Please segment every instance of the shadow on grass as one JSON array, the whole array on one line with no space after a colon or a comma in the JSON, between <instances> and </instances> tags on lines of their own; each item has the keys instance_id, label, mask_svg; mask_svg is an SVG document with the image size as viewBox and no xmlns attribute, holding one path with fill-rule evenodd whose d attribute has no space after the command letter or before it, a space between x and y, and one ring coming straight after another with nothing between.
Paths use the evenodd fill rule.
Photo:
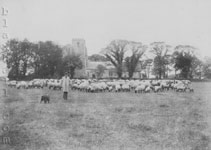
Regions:
<instances>
[{"instance_id":1,"label":"shadow on grass","mask_svg":"<svg viewBox=\"0 0 211 150\"><path fill-rule=\"evenodd\" d=\"M5 99L4 102L5 104L9 104L15 102L23 102L24 100L22 98L18 97L9 97Z\"/></svg>"},{"instance_id":2,"label":"shadow on grass","mask_svg":"<svg viewBox=\"0 0 211 150\"><path fill-rule=\"evenodd\" d=\"M183 146L186 147L188 146L191 147L191 150L209 150L210 137L205 135L202 133L198 131L188 130L184 131L180 131L178 134L178 139Z\"/></svg>"}]
</instances>

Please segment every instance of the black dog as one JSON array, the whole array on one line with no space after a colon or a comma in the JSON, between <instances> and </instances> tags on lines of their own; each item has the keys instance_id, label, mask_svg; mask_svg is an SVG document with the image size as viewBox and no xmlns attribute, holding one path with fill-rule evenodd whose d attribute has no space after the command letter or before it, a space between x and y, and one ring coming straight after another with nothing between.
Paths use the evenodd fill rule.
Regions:
<instances>
[{"instance_id":1,"label":"black dog","mask_svg":"<svg viewBox=\"0 0 211 150\"><path fill-rule=\"evenodd\" d=\"M47 95L43 95L41 98L40 104L43 100L44 103L49 103L50 101L50 97Z\"/></svg>"}]
</instances>

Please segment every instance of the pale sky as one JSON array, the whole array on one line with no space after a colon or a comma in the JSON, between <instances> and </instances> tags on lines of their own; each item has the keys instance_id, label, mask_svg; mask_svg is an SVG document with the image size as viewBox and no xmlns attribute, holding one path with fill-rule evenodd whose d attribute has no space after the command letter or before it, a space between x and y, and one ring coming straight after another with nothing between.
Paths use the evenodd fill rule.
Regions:
<instances>
[{"instance_id":1,"label":"pale sky","mask_svg":"<svg viewBox=\"0 0 211 150\"><path fill-rule=\"evenodd\" d=\"M88 51L88 55L99 52L109 44L111 40L118 39L123 39L133 41L141 42L144 44L149 44L153 42L163 41L173 46L181 44L187 45L191 45L199 49L202 56L211 56L211 0L0 0L0 6L8 9L10 13L6 17L8 25L6 29L2 27L3 22L1 18L1 32L8 32L11 39L12 38L27 39L34 42L41 40L42 41L51 40L61 45L71 44L73 38L82 38L86 40L86 44ZM1 43L3 42L1 38Z\"/></svg>"}]
</instances>

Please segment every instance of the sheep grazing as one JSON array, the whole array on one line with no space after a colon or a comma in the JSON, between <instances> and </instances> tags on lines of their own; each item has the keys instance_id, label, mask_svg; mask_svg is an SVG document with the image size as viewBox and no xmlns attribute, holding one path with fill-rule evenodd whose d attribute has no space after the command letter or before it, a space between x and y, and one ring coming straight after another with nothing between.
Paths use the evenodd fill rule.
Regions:
<instances>
[{"instance_id":1,"label":"sheep grazing","mask_svg":"<svg viewBox=\"0 0 211 150\"><path fill-rule=\"evenodd\" d=\"M177 85L176 92L185 92L186 90L186 86L182 85L178 86Z\"/></svg>"},{"instance_id":2,"label":"sheep grazing","mask_svg":"<svg viewBox=\"0 0 211 150\"><path fill-rule=\"evenodd\" d=\"M156 93L159 92L166 90L167 91L172 89L173 90L177 92L184 92L188 91L190 92L194 92L194 89L190 87L191 82L188 80L116 80L118 79L113 80L105 79L101 80L93 79L71 79L70 83L69 83L72 90L76 90L86 92L113 92L111 91L120 92L129 92L133 91L136 93L147 93L153 91ZM42 88L47 87L52 90L61 90L62 88L61 83L61 79L34 79L30 81L18 81L13 80L6 83L8 87L15 87L18 89L23 89Z\"/></svg>"},{"instance_id":3,"label":"sheep grazing","mask_svg":"<svg viewBox=\"0 0 211 150\"><path fill-rule=\"evenodd\" d=\"M89 86L89 82L87 81L83 81L79 86L79 90L82 91L86 91L86 88L87 90Z\"/></svg>"},{"instance_id":4,"label":"sheep grazing","mask_svg":"<svg viewBox=\"0 0 211 150\"><path fill-rule=\"evenodd\" d=\"M138 85L136 81L134 80L129 80L128 83L130 87L131 90L134 90Z\"/></svg>"},{"instance_id":5,"label":"sheep grazing","mask_svg":"<svg viewBox=\"0 0 211 150\"><path fill-rule=\"evenodd\" d=\"M59 80L49 80L47 84L47 85L49 89L58 90L56 89L61 90L62 86L61 85L61 81Z\"/></svg>"},{"instance_id":6,"label":"sheep grazing","mask_svg":"<svg viewBox=\"0 0 211 150\"><path fill-rule=\"evenodd\" d=\"M147 86L144 91L146 93L150 93L151 89L152 90L150 86Z\"/></svg>"},{"instance_id":7,"label":"sheep grazing","mask_svg":"<svg viewBox=\"0 0 211 150\"><path fill-rule=\"evenodd\" d=\"M31 81L28 82L28 86L29 90L31 88L33 88L33 82Z\"/></svg>"},{"instance_id":8,"label":"sheep grazing","mask_svg":"<svg viewBox=\"0 0 211 150\"><path fill-rule=\"evenodd\" d=\"M159 86L154 86L154 91L155 93L161 91L162 91L162 86L161 85Z\"/></svg>"},{"instance_id":9,"label":"sheep grazing","mask_svg":"<svg viewBox=\"0 0 211 150\"><path fill-rule=\"evenodd\" d=\"M135 93L139 93L142 92L140 93L144 92L144 91L146 87L143 83L142 85L137 86L135 89Z\"/></svg>"},{"instance_id":10,"label":"sheep grazing","mask_svg":"<svg viewBox=\"0 0 211 150\"><path fill-rule=\"evenodd\" d=\"M111 92L113 91L113 86L108 86L108 91Z\"/></svg>"},{"instance_id":11,"label":"sheep grazing","mask_svg":"<svg viewBox=\"0 0 211 150\"><path fill-rule=\"evenodd\" d=\"M24 89L28 89L28 85L27 82L23 81L21 81L17 83L16 86L17 89L23 88Z\"/></svg>"},{"instance_id":12,"label":"sheep grazing","mask_svg":"<svg viewBox=\"0 0 211 150\"><path fill-rule=\"evenodd\" d=\"M185 89L190 91L188 92L194 92L194 89L190 87L188 87Z\"/></svg>"},{"instance_id":13,"label":"sheep grazing","mask_svg":"<svg viewBox=\"0 0 211 150\"><path fill-rule=\"evenodd\" d=\"M122 87L122 91L125 92L129 92L130 91L130 87L129 84L123 84Z\"/></svg>"},{"instance_id":14,"label":"sheep grazing","mask_svg":"<svg viewBox=\"0 0 211 150\"><path fill-rule=\"evenodd\" d=\"M33 82L33 87L36 88L43 88L44 86L44 84L42 80L38 79L34 79Z\"/></svg>"},{"instance_id":15,"label":"sheep grazing","mask_svg":"<svg viewBox=\"0 0 211 150\"><path fill-rule=\"evenodd\" d=\"M166 81L162 81L164 82L161 82L161 86L163 90L169 90L170 86Z\"/></svg>"},{"instance_id":16,"label":"sheep grazing","mask_svg":"<svg viewBox=\"0 0 211 150\"><path fill-rule=\"evenodd\" d=\"M18 81L13 80L12 81L8 81L7 83L8 87L12 87L10 88L14 87L15 89L17 82Z\"/></svg>"},{"instance_id":17,"label":"sheep grazing","mask_svg":"<svg viewBox=\"0 0 211 150\"><path fill-rule=\"evenodd\" d=\"M57 80L53 85L53 90L61 90L62 88L61 84L61 80Z\"/></svg>"},{"instance_id":18,"label":"sheep grazing","mask_svg":"<svg viewBox=\"0 0 211 150\"><path fill-rule=\"evenodd\" d=\"M116 84L115 87L115 92L120 92L121 91L121 87L120 84Z\"/></svg>"},{"instance_id":19,"label":"sheep grazing","mask_svg":"<svg viewBox=\"0 0 211 150\"><path fill-rule=\"evenodd\" d=\"M90 85L89 85L87 89L87 92L93 92L91 93L95 92L95 90L94 86Z\"/></svg>"}]
</instances>

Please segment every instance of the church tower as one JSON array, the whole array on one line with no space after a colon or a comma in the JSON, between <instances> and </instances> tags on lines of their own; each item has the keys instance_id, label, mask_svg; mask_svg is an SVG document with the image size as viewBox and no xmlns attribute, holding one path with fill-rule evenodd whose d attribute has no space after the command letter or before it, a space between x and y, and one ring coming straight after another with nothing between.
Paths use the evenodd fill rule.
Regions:
<instances>
[{"instance_id":1,"label":"church tower","mask_svg":"<svg viewBox=\"0 0 211 150\"><path fill-rule=\"evenodd\" d=\"M80 55L81 60L83 65L83 68L81 70L77 70L76 72L76 76L80 75L85 76L86 76L86 72L88 59L87 52L86 44L84 39L72 39L72 45L74 52L76 55Z\"/></svg>"}]
</instances>

